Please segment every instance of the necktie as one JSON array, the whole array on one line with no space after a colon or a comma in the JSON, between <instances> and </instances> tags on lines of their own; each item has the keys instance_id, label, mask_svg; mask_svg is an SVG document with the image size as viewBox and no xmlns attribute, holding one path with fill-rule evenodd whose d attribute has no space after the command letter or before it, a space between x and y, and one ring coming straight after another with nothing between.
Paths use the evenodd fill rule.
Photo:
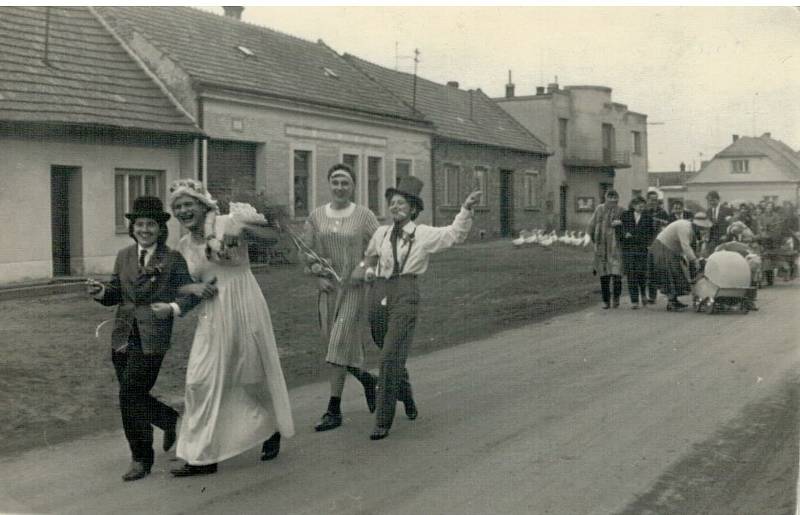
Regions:
<instances>
[{"instance_id":1,"label":"necktie","mask_svg":"<svg viewBox=\"0 0 800 515\"><path fill-rule=\"evenodd\" d=\"M147 253L147 249L142 249L140 252L139 261L139 265L142 270L145 266L145 261Z\"/></svg>"},{"instance_id":2,"label":"necktie","mask_svg":"<svg viewBox=\"0 0 800 515\"><path fill-rule=\"evenodd\" d=\"M398 275L400 272L397 247L397 241L400 236L402 232L402 226L394 225L391 233L390 240L392 245L393 259L394 263L392 275Z\"/></svg>"}]
</instances>

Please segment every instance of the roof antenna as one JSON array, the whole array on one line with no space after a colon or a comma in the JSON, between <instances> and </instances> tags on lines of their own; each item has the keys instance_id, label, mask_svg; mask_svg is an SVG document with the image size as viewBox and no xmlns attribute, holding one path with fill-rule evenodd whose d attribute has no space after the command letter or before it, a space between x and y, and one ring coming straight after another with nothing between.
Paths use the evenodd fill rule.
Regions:
<instances>
[{"instance_id":1,"label":"roof antenna","mask_svg":"<svg viewBox=\"0 0 800 515\"><path fill-rule=\"evenodd\" d=\"M415 49L414 54L414 68L413 85L412 108L413 111L416 112L416 106L415 108L416 103L417 83L417 69L419 58L420 53L418 49Z\"/></svg>"}]
</instances>

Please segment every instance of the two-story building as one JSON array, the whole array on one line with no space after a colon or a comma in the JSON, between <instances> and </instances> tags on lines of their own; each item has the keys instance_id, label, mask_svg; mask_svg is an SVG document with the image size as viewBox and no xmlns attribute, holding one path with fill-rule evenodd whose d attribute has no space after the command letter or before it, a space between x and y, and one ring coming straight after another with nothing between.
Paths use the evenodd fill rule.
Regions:
<instances>
[{"instance_id":1,"label":"two-story building","mask_svg":"<svg viewBox=\"0 0 800 515\"><path fill-rule=\"evenodd\" d=\"M346 54L346 59L435 124L431 150L432 178L430 188L434 194L433 214L435 224L448 224L470 191L477 188L484 192L481 202L477 208L471 238L509 236L520 230L547 226L543 201L547 153L545 145L488 97L480 89L466 91L458 87L458 83L439 84L411 74L392 70Z\"/></svg>"},{"instance_id":2,"label":"two-story building","mask_svg":"<svg viewBox=\"0 0 800 515\"><path fill-rule=\"evenodd\" d=\"M321 41L313 42L240 21L243 7L226 7L225 17L188 7L97 7L98 14L150 72L164 82L183 107L195 117L208 138L201 147L198 173L215 196L235 199L239 191L264 191L271 204L284 207L299 222L314 208L330 200L326 172L336 162L345 162L354 167L358 175L356 201L372 209L381 218L387 213L383 192L402 173L414 174L430 184L430 147L432 124L384 88L375 83ZM431 190L423 191L423 199L429 206L432 201ZM424 212L420 220L431 223L431 212Z\"/></svg>"},{"instance_id":3,"label":"two-story building","mask_svg":"<svg viewBox=\"0 0 800 515\"><path fill-rule=\"evenodd\" d=\"M797 205L800 195L800 158L796 152L783 142L772 138L768 131L759 137L750 137L733 135L731 144L717 154L701 168L699 172L687 182L687 197L703 206L706 205L705 197L709 190L716 190L720 195L722 201L731 203L746 202L758 202L762 200L772 200L777 202L790 201Z\"/></svg>"},{"instance_id":4,"label":"two-story building","mask_svg":"<svg viewBox=\"0 0 800 515\"><path fill-rule=\"evenodd\" d=\"M630 110L623 104L612 102L612 89L604 86L569 86L562 88L556 83L550 83L547 88L538 87L535 95L515 96L512 88L507 88L506 97L495 99L498 104L546 144L552 154L547 161L546 209L557 211L560 229L576 229L585 227L595 208L603 199L606 190L613 187L619 192L621 204L626 205L634 195L645 193L647 186L647 116Z\"/></svg>"},{"instance_id":5,"label":"two-story building","mask_svg":"<svg viewBox=\"0 0 800 515\"><path fill-rule=\"evenodd\" d=\"M0 7L0 193L0 284L37 281L58 277L110 272L118 250L131 243L124 214L130 210L133 199L143 193L163 197L167 183L182 176L193 176L200 129L195 119L125 49L88 7ZM179 237L178 223L170 221L170 245Z\"/></svg>"}]
</instances>

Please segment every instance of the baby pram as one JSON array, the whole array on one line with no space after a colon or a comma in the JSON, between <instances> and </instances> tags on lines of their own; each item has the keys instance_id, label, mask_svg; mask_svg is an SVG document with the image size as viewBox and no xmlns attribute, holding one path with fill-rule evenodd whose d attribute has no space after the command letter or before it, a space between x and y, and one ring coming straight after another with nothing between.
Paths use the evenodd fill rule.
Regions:
<instances>
[{"instance_id":1,"label":"baby pram","mask_svg":"<svg viewBox=\"0 0 800 515\"><path fill-rule=\"evenodd\" d=\"M756 288L751 286L751 272L749 264L740 253L722 250L715 252L709 256L705 263L702 273L698 274L697 278L693 285L693 305L699 314L704 311L708 314L736 309L746 314L753 308L756 297Z\"/></svg>"}]
</instances>

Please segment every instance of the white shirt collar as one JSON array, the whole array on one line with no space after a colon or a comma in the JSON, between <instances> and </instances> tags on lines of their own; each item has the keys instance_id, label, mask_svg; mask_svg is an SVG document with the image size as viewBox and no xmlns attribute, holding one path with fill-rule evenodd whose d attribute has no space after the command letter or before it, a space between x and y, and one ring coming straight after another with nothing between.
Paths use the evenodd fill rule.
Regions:
<instances>
[{"instance_id":1,"label":"white shirt collar","mask_svg":"<svg viewBox=\"0 0 800 515\"><path fill-rule=\"evenodd\" d=\"M147 248L143 247L137 243L137 259L141 254L142 250L146 250L145 263L146 265L150 260L154 254L158 244L154 244Z\"/></svg>"}]
</instances>

